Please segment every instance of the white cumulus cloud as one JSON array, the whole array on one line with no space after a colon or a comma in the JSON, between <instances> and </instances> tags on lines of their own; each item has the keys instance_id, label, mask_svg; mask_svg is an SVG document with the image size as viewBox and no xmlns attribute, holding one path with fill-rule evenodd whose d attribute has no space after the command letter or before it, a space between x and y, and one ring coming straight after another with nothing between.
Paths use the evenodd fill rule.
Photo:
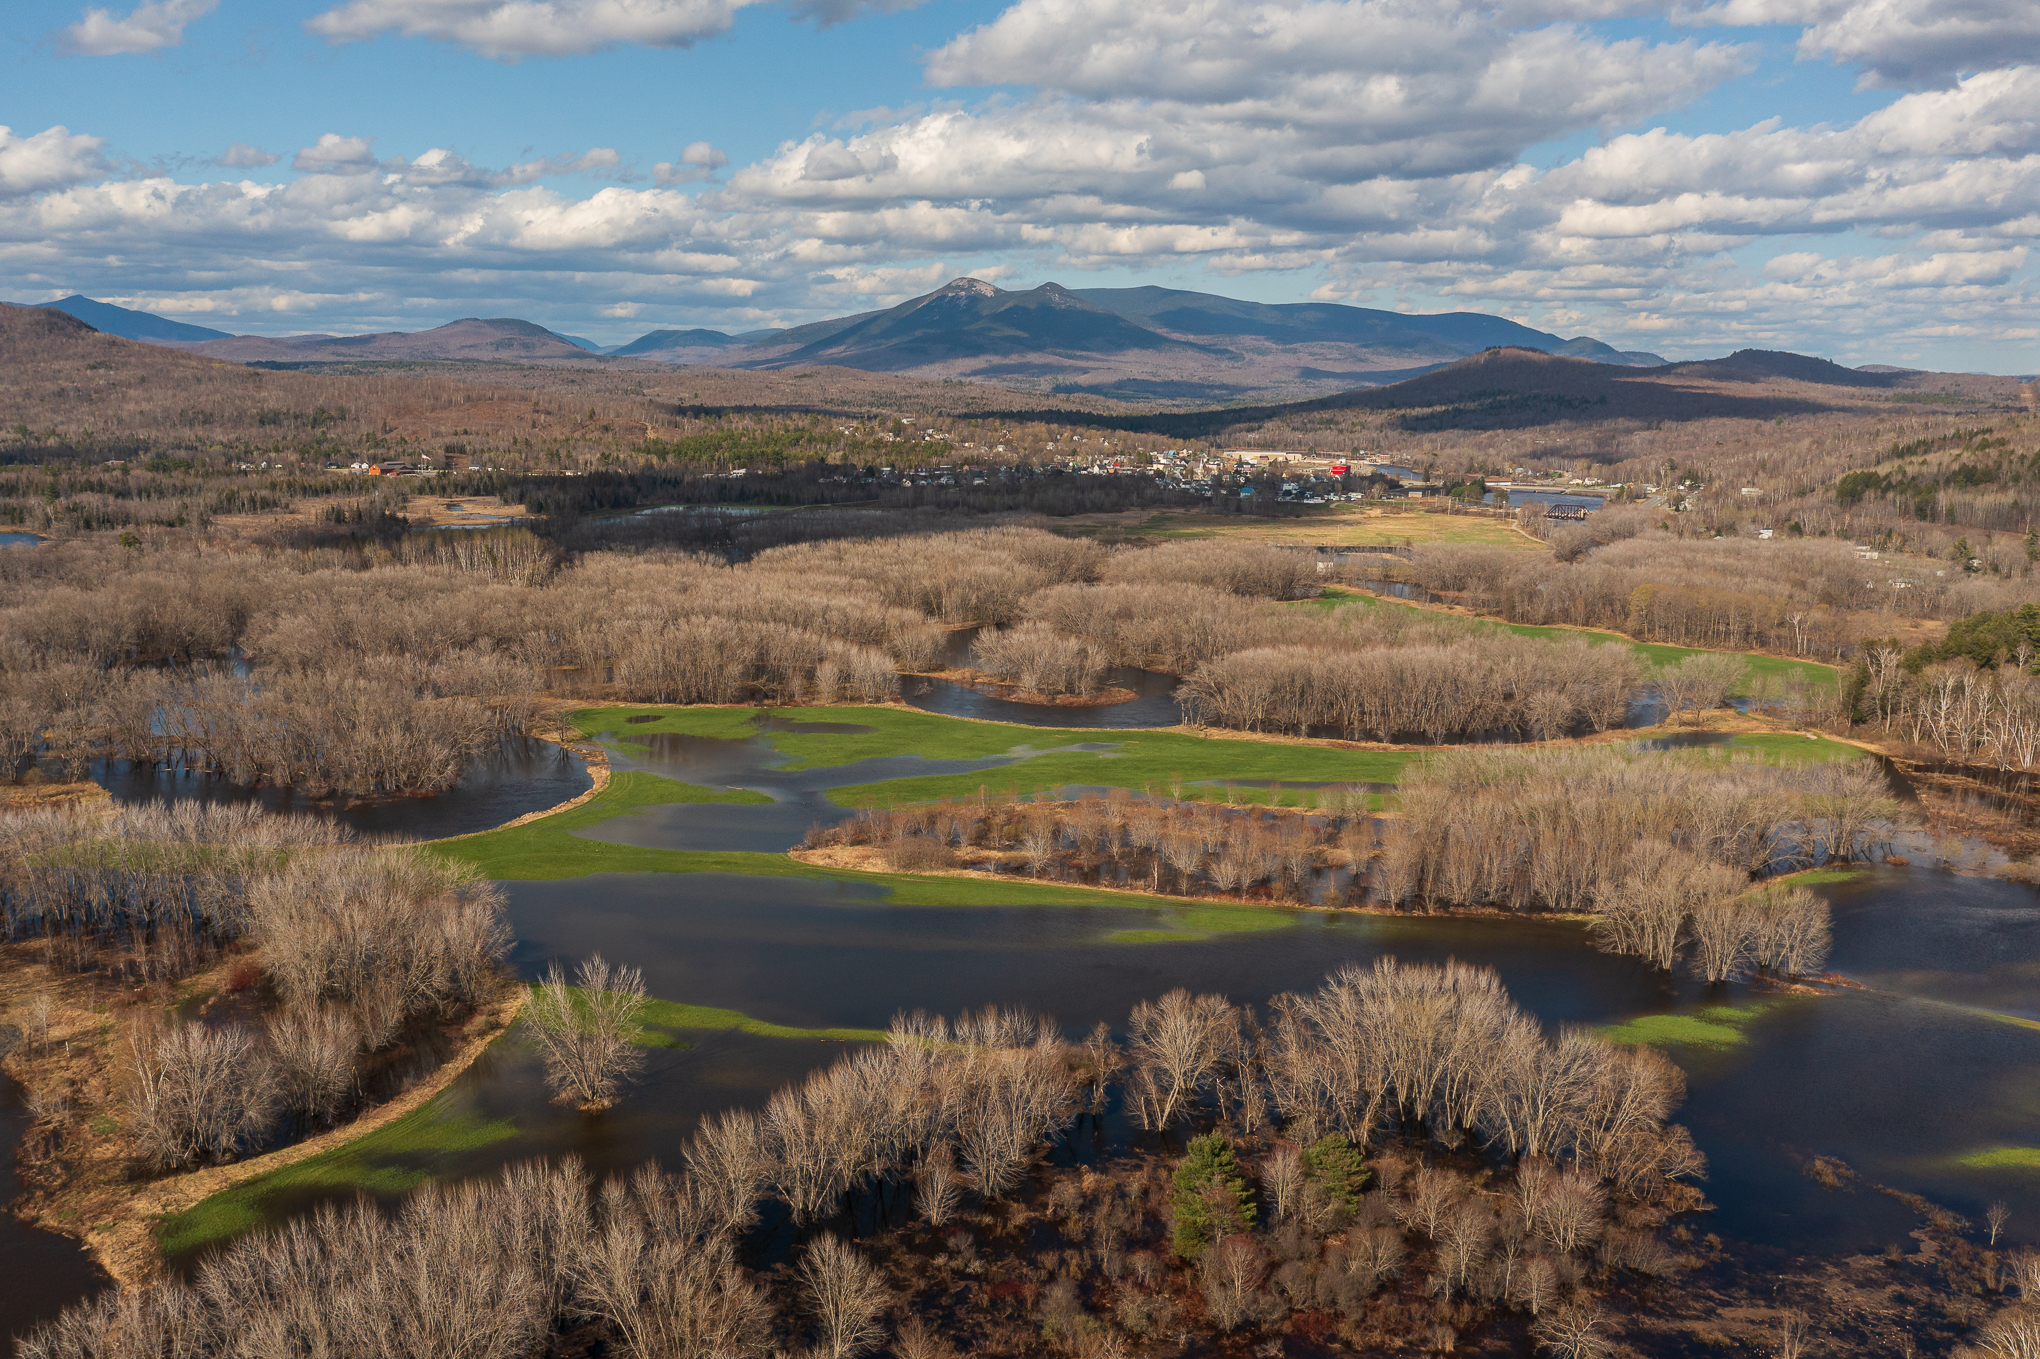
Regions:
<instances>
[{"instance_id":1,"label":"white cumulus cloud","mask_svg":"<svg viewBox=\"0 0 2040 1359\"><path fill-rule=\"evenodd\" d=\"M117 18L106 8L87 8L80 20L57 34L59 49L69 54L95 56L146 53L182 44L186 25L213 12L219 0L146 0L125 16Z\"/></svg>"},{"instance_id":2,"label":"white cumulus cloud","mask_svg":"<svg viewBox=\"0 0 2040 1359\"><path fill-rule=\"evenodd\" d=\"M567 57L625 44L655 47L683 47L727 30L737 10L759 0L350 0L305 22L307 30L335 42L362 41L387 33L449 42L504 61L533 56Z\"/></svg>"},{"instance_id":3,"label":"white cumulus cloud","mask_svg":"<svg viewBox=\"0 0 2040 1359\"><path fill-rule=\"evenodd\" d=\"M1750 68L1740 43L1613 36L1588 21L1664 8L1655 0L1014 0L1001 14L928 54L928 79L960 95L936 105L862 112L744 164L703 140L650 167L651 185L606 146L491 167L423 139L396 154L365 137L330 132L294 154L285 184L114 178L100 140L55 128L28 138L0 132L0 272L31 286L93 285L124 296L170 296L201 276L221 317L288 307L295 323L402 325L408 313L538 316L575 327L645 316L742 330L889 305L964 271L1025 283L1105 268L1170 280L1284 273L1298 294L1359 303L1495 311L1622 344L1688 354L1751 344L1911 363L1924 335L2024 348L1960 366L2034 366L2035 238L2040 236L2040 64L1999 57L1973 72L1923 58L1942 74L1850 123L1794 125L1758 106L1742 125L1700 134L1658 126L1674 110ZM588 21L577 42L650 41L642 25L678 10L665 0L551 3L360 0L332 11L442 26L430 34L506 57L550 51L547 24ZM1726 0L1696 23L1796 23L1807 35L1932 13L1902 0ZM1524 153L1586 132L1599 142L1546 167ZM269 153L237 144L218 163L254 167ZM629 12L641 26L635 38L601 16ZM458 17L496 27L457 36ZM523 46L504 36L522 14Z\"/></svg>"},{"instance_id":4,"label":"white cumulus cloud","mask_svg":"<svg viewBox=\"0 0 2040 1359\"><path fill-rule=\"evenodd\" d=\"M293 168L301 172L344 175L369 173L380 167L374 155L372 138L346 137L333 133L322 134L315 146L301 148L293 157Z\"/></svg>"},{"instance_id":5,"label":"white cumulus cloud","mask_svg":"<svg viewBox=\"0 0 2040 1359\"><path fill-rule=\"evenodd\" d=\"M2040 6L2029 0L1727 0L1678 16L1691 22L1731 25L1798 25L1803 29L1798 45L1800 57L1862 66L1864 86L1913 86L1947 85L1963 75L2040 61Z\"/></svg>"},{"instance_id":6,"label":"white cumulus cloud","mask_svg":"<svg viewBox=\"0 0 2040 1359\"><path fill-rule=\"evenodd\" d=\"M706 141L697 141L686 146L674 162L658 162L653 168L655 181L664 187L708 179L717 170L727 166L730 162L727 154Z\"/></svg>"},{"instance_id":7,"label":"white cumulus cloud","mask_svg":"<svg viewBox=\"0 0 2040 1359\"><path fill-rule=\"evenodd\" d=\"M25 195L76 184L108 172L109 167L103 153L105 138L73 133L60 124L26 137L16 136L11 129L0 125L0 198Z\"/></svg>"}]
</instances>

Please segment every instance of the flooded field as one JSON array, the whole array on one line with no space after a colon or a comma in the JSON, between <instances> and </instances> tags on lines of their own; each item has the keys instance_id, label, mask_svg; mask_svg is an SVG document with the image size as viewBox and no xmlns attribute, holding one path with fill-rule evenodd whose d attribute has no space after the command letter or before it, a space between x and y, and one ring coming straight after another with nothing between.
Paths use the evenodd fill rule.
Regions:
<instances>
[{"instance_id":1,"label":"flooded field","mask_svg":"<svg viewBox=\"0 0 2040 1359\"><path fill-rule=\"evenodd\" d=\"M1079 906L1000 903L1001 884L973 890L972 905L902 905L884 882L716 871L609 874L504 883L516 944L510 965L524 979L595 951L642 968L652 995L703 1011L665 1031L641 1081L615 1111L592 1117L550 1103L535 1055L511 1034L427 1108L424 1118L446 1135L366 1149L345 1183L291 1182L248 1198L248 1224L277 1221L372 1182L391 1196L424 1179L483 1175L517 1159L575 1153L601 1173L655 1159L672 1166L694 1124L719 1108L761 1105L772 1090L836 1058L856 1036L814 1037L810 1030L880 1031L897 1012L1021 1004L1053 1016L1073 1036L1100 1022L1122 1026L1132 1006L1178 985L1258 1003L1353 963L1462 961L1494 967L1514 998L1549 1027L1574 1023L1662 1044L1689 1074L1689 1096L1679 1115L1709 1160L1708 1211L1692 1224L1758 1254L1864 1251L1904 1242L1916 1212L1878 1187L1926 1196L1972 1218L2001 1199L2021 1222L2040 1221L2040 1151L2040 896L2022 886L1917 867L1876 867L1819 883L1834 909L1834 968L1862 986L1817 998L1701 984L1597 951L1580 922L1531 918L1357 914L1127 898ZM782 756L774 737L868 739L874 730L846 712L842 721L768 720L740 740L620 730L615 764L697 786L760 791L770 804L684 803L633 810L575 832L588 840L662 850L778 852L812 825L854 816L829 790L893 779L987 772L1044 751L1023 743L1003 755L965 760L890 754L831 764ZM553 802L585 772L541 753L521 795L514 769L495 777L501 807ZM42 1236L28 1253L56 1276L90 1287L69 1244ZM1833 1191L1803 1173L1812 1156L1840 1158L1858 1178ZM1134 1136L1116 1115L1106 1120L1106 1145ZM1111 751L1105 741L1054 750Z\"/></svg>"}]
</instances>

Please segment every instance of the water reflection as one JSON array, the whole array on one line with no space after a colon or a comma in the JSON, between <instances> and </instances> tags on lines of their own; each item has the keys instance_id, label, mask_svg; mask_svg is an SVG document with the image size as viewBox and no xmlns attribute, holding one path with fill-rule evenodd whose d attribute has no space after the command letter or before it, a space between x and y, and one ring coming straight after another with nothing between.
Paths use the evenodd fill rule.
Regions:
<instances>
[{"instance_id":1,"label":"water reflection","mask_svg":"<svg viewBox=\"0 0 2040 1359\"><path fill-rule=\"evenodd\" d=\"M1006 754L982 759L928 759L918 756L881 757L821 768L793 770L773 767L787 760L763 739L734 740L664 733L632 738L636 751L619 751L612 759L617 768L644 770L682 782L715 788L740 788L764 793L775 800L769 805L696 803L661 806L604 821L577 834L610 843L657 849L780 852L798 844L810 825L833 825L856 813L829 800L829 789L893 779L988 771L1049 750L1088 750L1110 753L1111 744L1088 742L1038 749L1023 745ZM760 725L767 729L806 730L855 724L788 723L781 719L776 729L770 721Z\"/></svg>"},{"instance_id":2,"label":"water reflection","mask_svg":"<svg viewBox=\"0 0 2040 1359\"><path fill-rule=\"evenodd\" d=\"M2025 885L1919 867L1879 866L1851 880L1821 887L1834 913L1836 942L1830 966L1876 989L2040 1021L2040 893Z\"/></svg>"},{"instance_id":3,"label":"water reflection","mask_svg":"<svg viewBox=\"0 0 2040 1359\"><path fill-rule=\"evenodd\" d=\"M1334 968L1391 954L1408 961L1461 960L1495 967L1514 997L1548 1026L1687 1012L1722 1003L1744 1008L1744 1044L1723 1049L1673 1046L1691 1081L1681 1114L1711 1164L1707 1195L1718 1205L1695 1229L1789 1251L1877 1249L1911 1229L1911 1210L1870 1188L1873 1181L1928 1195L1973 1216L1989 1199L2005 1199L2022 1220L2040 1220L2040 1186L2007 1172L1963 1166L1960 1159L1987 1147L2030 1142L2040 1078L2040 1032L1933 1000L1873 993L1797 998L1706 988L1594 950L1576 922L1270 911L1271 928L1232 934L1176 906L898 906L870 884L693 873L507 884L521 974L598 949L642 966L655 993L795 1027L882 1027L895 1011L1021 1003L1056 1016L1068 1033L1123 1021L1132 1004L1178 985L1258 1002L1280 991L1313 987ZM515 1121L516 1133L434 1170L482 1173L512 1158L574 1150L598 1168L621 1168L654 1156L670 1165L693 1122L716 1107L760 1104L772 1088L841 1051L832 1044L706 1033L689 1052L662 1054L619 1113L597 1120L549 1105L529 1056L507 1049L456 1087L465 1111ZM1911 934L1914 954L1955 972L1975 961L1986 975L1971 1000L2003 999L2036 959L2034 904L1972 880L1909 884L1920 896L1878 899L1890 884L1880 877L1837 911L1838 963L1870 967L1900 945L1904 918L1938 917ZM1841 1156L1865 1178L1853 1193L1824 1190L1800 1171L1812 1155Z\"/></svg>"},{"instance_id":4,"label":"water reflection","mask_svg":"<svg viewBox=\"0 0 2040 1359\"><path fill-rule=\"evenodd\" d=\"M125 761L108 761L95 775L117 803L134 804L156 801L255 802L272 812L306 812L337 819L364 833L428 840L486 830L522 815L555 806L589 790L593 781L581 757L553 743L511 736L471 763L453 788L431 797L396 797L349 802L313 799L288 788L237 785L221 776L161 765L136 767Z\"/></svg>"},{"instance_id":5,"label":"water reflection","mask_svg":"<svg viewBox=\"0 0 2040 1359\"><path fill-rule=\"evenodd\" d=\"M36 1229L14 1217L0 1213L0 1284L0 1343L54 1317L65 1307L107 1286L111 1281L77 1241L53 1232ZM17 1149L30 1121L18 1083L0 1074L0 1206L13 1200L20 1188L15 1172Z\"/></svg>"},{"instance_id":6,"label":"water reflection","mask_svg":"<svg viewBox=\"0 0 2040 1359\"><path fill-rule=\"evenodd\" d=\"M1104 673L1103 685L1131 690L1136 697L1123 703L1086 707L1023 703L1001 698L946 680L929 678L904 680L903 687L905 701L916 708L945 715L1044 727L1075 729L1126 729L1177 726L1185 720L1175 694L1181 680L1176 676L1117 666Z\"/></svg>"},{"instance_id":7,"label":"water reflection","mask_svg":"<svg viewBox=\"0 0 2040 1359\"><path fill-rule=\"evenodd\" d=\"M1992 1199L2006 1201L2020 1222L2040 1221L2040 1184L2030 1172L1964 1166L1960 1159L1994 1147L2032 1144L2040 1063L2040 1032L1905 998L1859 994L1786 1002L1750 1026L1748 1047L1716 1064L1673 1049L1693 1075L1682 1118L1711 1162L1707 1194L1719 1207L1700 1227L1739 1240L1797 1251L1866 1251L1901 1242L1918 1222L1911 1210L1871 1188L1876 1182L1926 1196L1975 1218ZM1803 1162L1815 1155L1839 1156L1858 1171L1864 1182L1843 1193L1824 1189L1803 1175Z\"/></svg>"}]
</instances>

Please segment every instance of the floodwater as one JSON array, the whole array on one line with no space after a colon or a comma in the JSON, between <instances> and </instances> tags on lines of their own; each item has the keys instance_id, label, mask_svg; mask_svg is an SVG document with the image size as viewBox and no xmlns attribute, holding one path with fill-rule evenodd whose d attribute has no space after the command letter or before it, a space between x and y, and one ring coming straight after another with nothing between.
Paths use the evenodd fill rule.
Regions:
<instances>
[{"instance_id":1,"label":"floodwater","mask_svg":"<svg viewBox=\"0 0 2040 1359\"><path fill-rule=\"evenodd\" d=\"M37 1228L0 1212L0 1345L57 1316L67 1305L88 1297L111 1282L77 1240ZM0 1206L10 1202L20 1190L15 1168L18 1145L30 1122L19 1084L0 1074Z\"/></svg>"},{"instance_id":2,"label":"floodwater","mask_svg":"<svg viewBox=\"0 0 2040 1359\"><path fill-rule=\"evenodd\" d=\"M1578 927L1532 920L1280 912L1281 929L1146 944L1113 940L1120 931L1200 932L1157 907L896 907L865 885L711 875L653 876L508 885L522 970L599 949L643 966L653 992L797 1027L881 1027L896 1009L947 1011L990 1003L1028 1004L1081 1033L1097 1022L1121 1023L1134 1002L1181 984L1258 1002L1282 990L1312 987L1337 966L1390 954L1412 961L1454 957L1495 966L1517 1000L1551 1027L1730 1005L1749 1008L1740 1045L1671 1049L1690 1073L1690 1100L1680 1115L1715 1168L1705 1189L1717 1208L1696 1229L1779 1250L1872 1250L1905 1238L1912 1211L1870 1183L1926 1195L1972 1217L2000 1198L2040 1237L2040 1173L1962 1164L1994 1147L2033 1146L2040 1121L2040 895L2024 886L1921 868L1879 867L1856 880L1819 887L1835 909L1833 967L1866 987L1827 997L1783 997L1739 987L1714 990L1597 952ZM941 773L943 763L882 761L788 774L755 767L774 758L764 743L670 739L645 757L645 767L688 782L801 788L817 821L845 817L820 790L915 771ZM583 833L664 848L736 847L747 823L759 828L741 847L786 848L808 823L774 808L684 805L616 819ZM1851 1192L1827 1191L1801 1172L1811 1156L1841 1157L1865 1180ZM1680 734L1676 745L1707 743L1708 734Z\"/></svg>"},{"instance_id":3,"label":"floodwater","mask_svg":"<svg viewBox=\"0 0 2040 1359\"><path fill-rule=\"evenodd\" d=\"M903 697L910 706L944 715L1065 729L1120 729L1172 727L1185 720L1175 693L1181 681L1177 676L1126 667L1116 667L1106 671L1101 684L1133 691L1135 698L1116 704L1083 707L1015 702L943 679L908 679L903 682Z\"/></svg>"},{"instance_id":4,"label":"floodwater","mask_svg":"<svg viewBox=\"0 0 2040 1359\"><path fill-rule=\"evenodd\" d=\"M798 844L810 825L832 825L856 813L827 799L829 789L893 779L989 771L1033 755L1063 750L1111 750L1110 743L1084 743L1037 748L1023 744L1003 756L968 760L894 756L801 771L772 768L783 760L763 737L737 740L665 734L629 738L643 750L612 754L612 767L647 771L682 782L717 788L741 788L772 796L772 805L682 804L654 807L597 824L582 833L587 838L643 848L780 852ZM857 731L871 730L850 724L801 723L799 730L833 727Z\"/></svg>"},{"instance_id":5,"label":"floodwater","mask_svg":"<svg viewBox=\"0 0 2040 1359\"><path fill-rule=\"evenodd\" d=\"M1994 1199L2010 1205L2018 1241L2040 1237L2040 1175L2002 1152L2040 1142L2040 896L2024 887L1919 868L1880 867L1854 880L1817 887L1835 906L1834 966L1864 988L1824 997L1778 996L1740 987L1710 989L1595 950L1578 924L1530 919L1361 915L1267 909L1264 930L1231 931L1198 908L1147 905L926 907L895 904L877 884L722 874L636 874L505 884L516 947L511 966L527 978L595 951L642 968L652 994L792 1027L883 1028L895 1012L1016 1004L1050 1014L1073 1036L1101 1021L1120 1026L1134 1003L1180 985L1252 1002L1318 985L1329 971L1391 955L1410 962L1455 959L1495 967L1516 1000L1549 1027L1735 1007L1742 1038L1719 1048L1676 1043L1667 1050L1689 1072L1689 1098L1678 1114L1711 1164L1704 1190L1715 1207L1692 1225L1760 1252L1859 1251L1906 1244L1914 1212L1875 1186L1924 1195L1974 1219ZM719 1108L761 1105L771 1090L842 1054L843 1043L690 1030L686 1049L657 1051L620 1108L593 1118L549 1104L534 1054L508 1039L450 1089L441 1107L494 1133L455 1155L395 1161L442 1176L486 1174L513 1160L575 1152L600 1173L654 1158L671 1167L695 1122ZM830 786L1003 763L892 758L818 770L776 770L765 742L654 736L645 754L617 761L695 783L756 788L777 799L769 806L682 804L618 817L581 833L604 840L678 848L786 848L814 820L848 815L822 796ZM1859 1173L1853 1186L1828 1191L1802 1172L1812 1156L1840 1157ZM298 1196L269 1205L273 1215L304 1210L312 1200Z\"/></svg>"},{"instance_id":6,"label":"floodwater","mask_svg":"<svg viewBox=\"0 0 2040 1359\"><path fill-rule=\"evenodd\" d=\"M1200 935L1197 918L1169 906L897 906L871 885L719 874L609 876L507 885L521 975L598 951L643 967L651 992L794 1027L883 1027L894 1013L1018 1003L1055 1016L1072 1036L1101 1021L1120 1026L1133 1004L1179 985L1259 1002L1280 991L1312 988L1337 967L1391 955L1410 962L1455 959L1495 967L1514 998L1546 1024L1606 1024L1643 1014L1686 1013L1722 1003L1755 1009L1740 1047L1671 1049L1689 1073L1690 1095L1679 1115L1711 1163L1705 1191L1716 1208L1693 1224L1737 1242L1782 1252L1875 1250L1906 1239L1914 1214L1873 1184L1925 1195L1973 1218L1994 1198L2010 1203L2018 1223L2040 1223L2040 1188L2032 1172L1966 1167L1961 1158L2002 1146L2028 1146L2040 1107L2040 1032L1987 1012L2031 972L2040 900L2022 889L1919 871L1882 870L1870 883L1839 888L1837 963L1862 966L1873 990L1816 998L1715 991L1594 950L1578 925L1536 920L1270 912L1276 928L1160 941L1122 938L1128 931ZM575 1151L599 1174L655 1158L671 1166L695 1121L722 1106L760 1106L773 1088L836 1058L843 1044L690 1031L688 1051L658 1053L619 1111L592 1118L548 1104L535 1058L510 1043L456 1085L447 1103L460 1116L515 1124L500 1140L427 1166L437 1175L482 1174L515 1159ZM1801 1170L1814 1155L1843 1158L1862 1176L1852 1192L1826 1191ZM1907 949L1952 965L1926 981L1884 975L1876 959ZM1960 966L1980 961L1982 980L1964 989ZM1915 933L1903 923L1924 911L1931 924Z\"/></svg>"},{"instance_id":7,"label":"floodwater","mask_svg":"<svg viewBox=\"0 0 2040 1359\"><path fill-rule=\"evenodd\" d=\"M473 761L453 788L433 796L376 798L351 802L313 799L288 788L240 786L221 776L164 765L136 767L125 761L107 761L94 772L116 803L137 804L155 801L258 802L272 812L299 812L331 817L365 834L424 840L473 833L574 798L593 786L583 758L557 745L524 737L507 737L493 750Z\"/></svg>"}]
</instances>

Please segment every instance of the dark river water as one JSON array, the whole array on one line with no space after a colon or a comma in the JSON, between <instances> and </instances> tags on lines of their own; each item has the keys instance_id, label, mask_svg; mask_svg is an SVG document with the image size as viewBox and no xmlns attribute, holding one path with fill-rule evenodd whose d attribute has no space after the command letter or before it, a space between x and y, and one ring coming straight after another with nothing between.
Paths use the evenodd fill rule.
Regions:
<instances>
[{"instance_id":1,"label":"dark river water","mask_svg":"<svg viewBox=\"0 0 2040 1359\"><path fill-rule=\"evenodd\" d=\"M105 1287L111 1281L77 1241L55 1233L37 1230L13 1217L0 1213L0 1344L57 1315L65 1307ZM17 1148L31 1120L22 1102L20 1085L0 1074L0 1205L12 1199L19 1189L16 1173Z\"/></svg>"},{"instance_id":2,"label":"dark river water","mask_svg":"<svg viewBox=\"0 0 2040 1359\"><path fill-rule=\"evenodd\" d=\"M1104 673L1103 685L1131 690L1136 697L1121 703L1088 707L1022 703L1003 699L945 679L904 679L903 698L914 707L940 714L1038 726L1079 729L1165 727L1178 725L1184 720L1175 692L1181 681L1176 676L1119 666Z\"/></svg>"},{"instance_id":3,"label":"dark river water","mask_svg":"<svg viewBox=\"0 0 2040 1359\"><path fill-rule=\"evenodd\" d=\"M363 833L414 839L434 839L486 830L527 813L553 807L590 789L593 781L582 758L552 743L523 737L507 737L490 753L474 761L453 788L433 796L381 798L354 801L313 799L286 788L240 786L220 776L166 766L133 767L127 761L110 761L95 767L93 776L117 802L133 804L154 801L258 802L270 811L307 813L335 818Z\"/></svg>"},{"instance_id":4,"label":"dark river water","mask_svg":"<svg viewBox=\"0 0 2040 1359\"><path fill-rule=\"evenodd\" d=\"M1236 915L1143 905L919 907L894 904L874 885L722 874L623 875L505 884L517 946L511 963L524 977L595 951L642 968L652 994L795 1027L883 1027L895 1012L1019 1004L1053 1015L1072 1036L1101 1021L1120 1026L1133 1004L1179 985L1258 1003L1281 991L1313 988L1336 967L1388 955L1430 963L1451 958L1495 967L1514 999L1550 1027L1741 1006L1743 1042L1715 1048L1676 1044L1667 1049L1689 1073L1689 1099L1678 1113L1711 1163L1704 1190L1715 1207L1692 1224L1759 1252L1868 1251L1903 1242L1916 1216L1876 1184L1926 1196L1974 1219L1994 1199L2009 1204L2019 1241L2040 1235L2040 1171L1974 1163L1983 1152L2040 1144L2040 897L2025 887L1920 868L1880 867L1859 880L1819 887L1835 910L1834 967L1865 987L1826 997L1785 997L1662 977L1632 960L1598 953L1575 923L1529 920L1257 911L1242 931ZM445 1177L484 1173L523 1157L577 1152L599 1173L653 1158L674 1166L687 1133L706 1112L761 1104L773 1089L844 1052L843 1043L693 1031L684 1050L658 1050L620 1108L595 1118L550 1105L534 1055L508 1038L441 1097L440 1110L490 1132L461 1152L392 1162ZM764 742L663 737L617 763L699 783L757 788L778 799L772 806L676 805L613 819L585 832L608 841L676 848L784 849L813 821L846 816L822 795L829 786L999 763L890 759L831 769L780 771ZM1801 1170L1813 1155L1842 1158L1861 1178L1850 1190L1824 1190ZM267 1205L275 1216L309 1207L302 1194Z\"/></svg>"}]
</instances>

